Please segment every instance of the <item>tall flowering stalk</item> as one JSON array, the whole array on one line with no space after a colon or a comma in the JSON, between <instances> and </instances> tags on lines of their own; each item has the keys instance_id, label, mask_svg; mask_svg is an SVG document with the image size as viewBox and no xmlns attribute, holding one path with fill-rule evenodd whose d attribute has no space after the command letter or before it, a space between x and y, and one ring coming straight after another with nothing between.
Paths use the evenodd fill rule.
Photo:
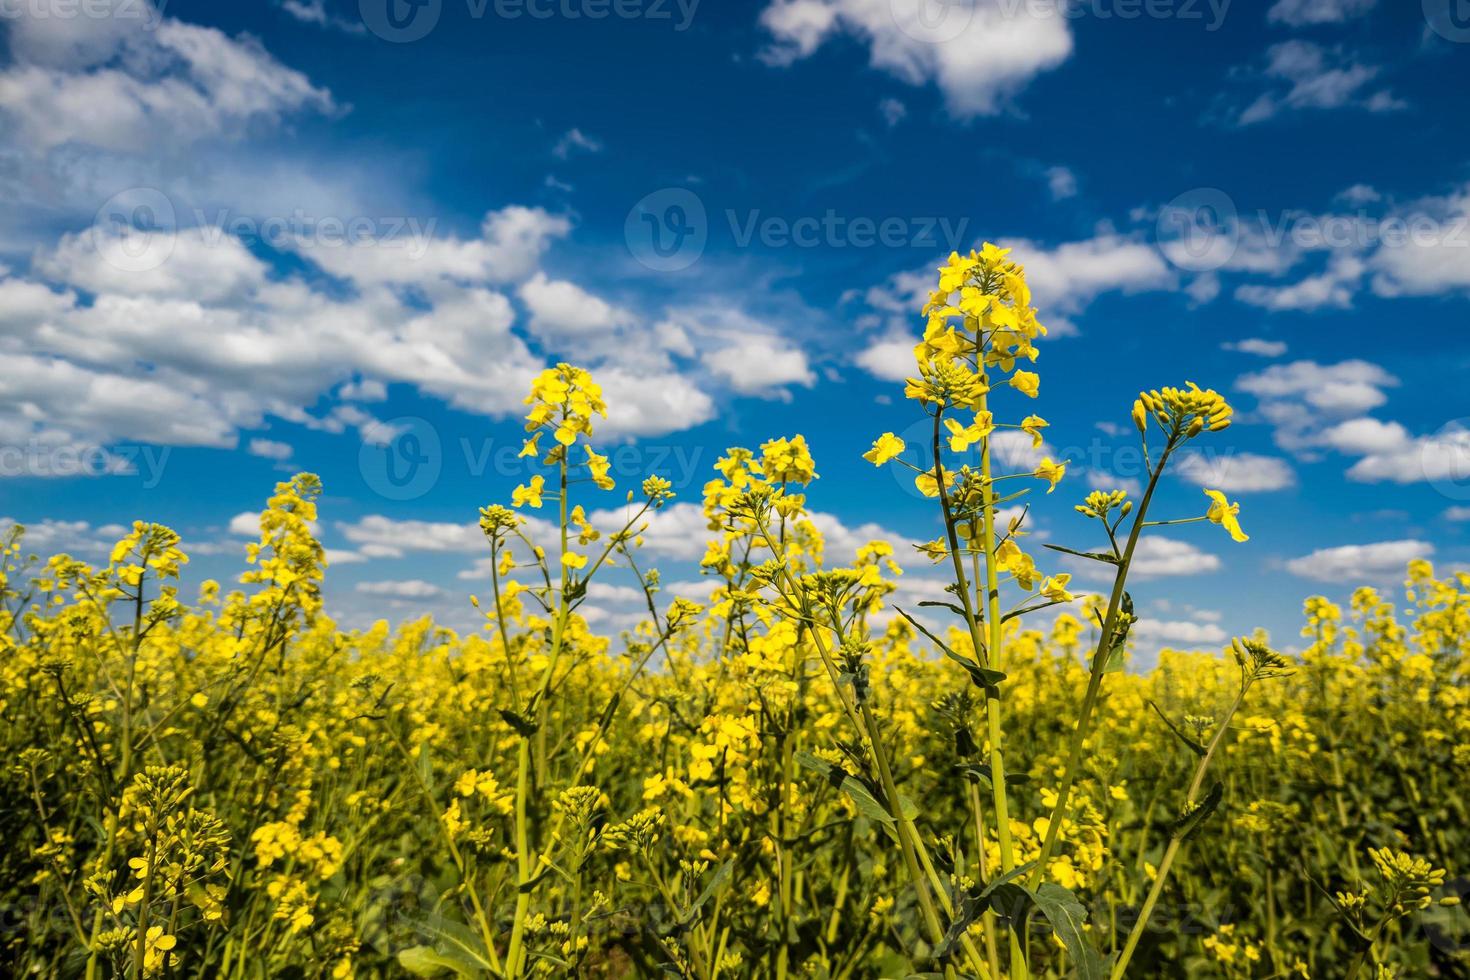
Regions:
<instances>
[{"instance_id":1,"label":"tall flowering stalk","mask_svg":"<svg viewBox=\"0 0 1470 980\"><path fill-rule=\"evenodd\" d=\"M1030 510L1023 507L1000 528L1001 508L1029 494L1032 488L1002 489L1004 480L1042 480L1049 495L1065 477L1067 464L1044 454L1030 472L998 473L997 433L1009 430L1030 438L1033 451L1042 451L1048 421L1033 413L1011 423L996 419L991 396L1004 386L1031 400L1039 396L1040 376L1019 366L1037 361L1036 341L1047 333L1036 317L1022 267L1009 259L1009 250L989 244L967 256L952 253L922 311L927 320L922 341L914 348L918 376L908 379L904 392L932 418L932 447L919 464L904 458L907 445L890 431L877 439L865 458L877 466L896 461L912 470L919 493L938 500L945 536L920 547L934 561L948 563L954 578L947 590L957 602L927 603L947 608L962 620L969 650L955 650L905 609L899 612L961 666L984 695L987 765L967 769L971 776L989 784L1002 885L945 904L964 912L953 917L949 947L982 915L990 936L995 915L1024 926L1032 907L1042 911L1085 977L1102 976L1102 960L1081 933L1082 905L1059 883L1047 880L1061 829L1069 821L1071 801L1106 675L1121 668L1133 611L1125 585L1144 528L1208 520L1223 525L1237 541L1247 540L1236 517L1239 508L1218 491L1206 491L1211 503L1204 516L1168 521L1146 520L1160 477L1177 450L1194 437L1228 428L1233 410L1218 393L1193 386L1141 393L1132 412L1149 470L1149 481L1137 508L1124 491L1094 492L1075 510L1103 526L1110 546L1104 553L1050 546L1054 551L1114 566L1114 577L1084 693L1038 857L1021 866L1011 828L1012 809L1005 746L1006 623L1041 609L1073 601L1068 573L1044 576L1021 544ZM1029 971L1022 927L1009 931L1009 976L1026 977ZM973 803L978 851L986 850L987 825L978 800ZM1149 422L1163 434L1156 461L1149 453ZM993 971L1000 972L992 940L988 956ZM1003 587L1017 596L1007 609ZM1131 516L1123 544L1119 528ZM978 464L960 461L975 452Z\"/></svg>"}]
</instances>

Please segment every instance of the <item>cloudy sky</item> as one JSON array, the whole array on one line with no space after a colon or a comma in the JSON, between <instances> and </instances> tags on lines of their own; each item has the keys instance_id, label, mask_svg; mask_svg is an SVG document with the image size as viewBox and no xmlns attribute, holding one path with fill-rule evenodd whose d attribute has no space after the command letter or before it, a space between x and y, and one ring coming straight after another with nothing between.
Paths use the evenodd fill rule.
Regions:
<instances>
[{"instance_id":1,"label":"cloudy sky","mask_svg":"<svg viewBox=\"0 0 1470 980\"><path fill-rule=\"evenodd\" d=\"M859 459L875 435L920 422L900 392L930 271L952 249L998 240L1026 263L1048 339L1037 410L1052 421L1047 449L1072 461L1068 481L1035 508L1037 538L1083 548L1098 544L1069 506L1094 486L1137 486L1142 473L1126 422L1137 389L1193 380L1229 395L1240 422L1167 477L1157 514L1197 516L1208 484L1239 498L1250 543L1235 546L1214 526L1189 526L1145 545L1137 589L1145 644L1212 645L1262 624L1290 643L1305 594L1396 581L1410 556L1431 556L1445 569L1470 562L1470 135L1464 99L1470 29L1451 0L1241 0L771 0L257 0L0 0L0 515L29 525L32 549L95 556L135 516L174 525L195 557L192 575L230 576L271 484L302 468L321 473L330 609L352 626L429 610L458 625L474 622L465 597L485 581L475 512L527 478L516 419L531 374L563 358L592 368L613 408L603 434L624 489L650 470L671 478L681 496L648 536L665 578L695 592L704 532L698 492L722 450L800 431L810 439L821 476L810 498L838 552L882 536L903 545L935 536L934 516L905 479ZM595 596L608 629L627 623L629 594L614 581ZM907 592L933 589L922 562L908 562ZM613 522L622 490L585 503Z\"/></svg>"}]
</instances>

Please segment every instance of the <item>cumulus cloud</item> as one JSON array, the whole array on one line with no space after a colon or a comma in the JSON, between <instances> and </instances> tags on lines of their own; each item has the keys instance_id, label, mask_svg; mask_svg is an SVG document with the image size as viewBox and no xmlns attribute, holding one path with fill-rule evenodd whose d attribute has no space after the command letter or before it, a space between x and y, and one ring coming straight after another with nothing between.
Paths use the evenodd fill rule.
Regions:
<instances>
[{"instance_id":1,"label":"cumulus cloud","mask_svg":"<svg viewBox=\"0 0 1470 980\"><path fill-rule=\"evenodd\" d=\"M1222 349L1271 358L1279 357L1286 353L1288 346L1284 341L1274 341L1258 338L1248 338L1234 342L1228 342L1221 345Z\"/></svg>"},{"instance_id":2,"label":"cumulus cloud","mask_svg":"<svg viewBox=\"0 0 1470 980\"><path fill-rule=\"evenodd\" d=\"M1386 389L1398 386L1399 380L1380 366L1363 360L1350 360L1328 366L1308 359L1275 365L1258 372L1247 374L1237 379L1236 387L1258 398L1260 414L1275 427L1275 440L1281 448L1307 455L1321 443L1321 433L1329 426L1383 405L1387 400Z\"/></svg>"},{"instance_id":3,"label":"cumulus cloud","mask_svg":"<svg viewBox=\"0 0 1470 980\"><path fill-rule=\"evenodd\" d=\"M412 579L410 580L392 580L361 582L356 585L356 591L363 594L387 598L391 600L419 600L441 597L445 591L438 586L423 580Z\"/></svg>"},{"instance_id":4,"label":"cumulus cloud","mask_svg":"<svg viewBox=\"0 0 1470 980\"><path fill-rule=\"evenodd\" d=\"M1326 48L1316 43L1294 39L1273 45L1266 52L1266 65L1254 74L1268 86L1268 90L1238 114L1236 121L1241 127L1263 122L1290 111L1336 109L1354 105L1375 112L1391 111L1404 107L1388 90L1380 89L1370 94L1364 91L1380 74L1380 68L1359 62L1343 51Z\"/></svg>"},{"instance_id":5,"label":"cumulus cloud","mask_svg":"<svg viewBox=\"0 0 1470 980\"><path fill-rule=\"evenodd\" d=\"M12 64L0 73L0 113L7 117L23 145L36 152L73 142L114 150L137 151L159 143L186 144L208 138L233 137L257 123L270 123L301 111L330 112L337 108L329 91L313 85L307 76L282 64L248 35L232 38L220 31L167 18L149 2L117 2L107 4L108 17L48 17L43 5L19 4L8 18Z\"/></svg>"},{"instance_id":6,"label":"cumulus cloud","mask_svg":"<svg viewBox=\"0 0 1470 980\"><path fill-rule=\"evenodd\" d=\"M943 94L950 114L959 118L996 114L1034 77L1063 63L1072 53L1073 42L1069 19L1032 5L985 0L943 6L938 17L924 0L774 0L760 14L760 24L773 40L759 55L768 65L784 67L811 56L819 47L840 36L852 37L867 46L871 65L911 85L936 84Z\"/></svg>"},{"instance_id":7,"label":"cumulus cloud","mask_svg":"<svg viewBox=\"0 0 1470 980\"><path fill-rule=\"evenodd\" d=\"M1349 545L1316 550L1307 555L1286 561L1287 570L1300 577L1326 582L1352 584L1368 581L1382 581L1402 574L1411 559L1432 557L1435 551L1434 546L1426 541L1406 539L1359 545Z\"/></svg>"},{"instance_id":8,"label":"cumulus cloud","mask_svg":"<svg viewBox=\"0 0 1470 980\"><path fill-rule=\"evenodd\" d=\"M1269 10L1267 16L1269 22L1298 26L1340 23L1367 13L1376 6L1377 0L1278 0Z\"/></svg>"},{"instance_id":9,"label":"cumulus cloud","mask_svg":"<svg viewBox=\"0 0 1470 980\"><path fill-rule=\"evenodd\" d=\"M1175 472L1181 477L1199 486L1231 493L1273 491L1293 486L1296 481L1295 472L1286 460L1246 452L1218 454L1203 452L1187 452L1180 457Z\"/></svg>"}]
</instances>

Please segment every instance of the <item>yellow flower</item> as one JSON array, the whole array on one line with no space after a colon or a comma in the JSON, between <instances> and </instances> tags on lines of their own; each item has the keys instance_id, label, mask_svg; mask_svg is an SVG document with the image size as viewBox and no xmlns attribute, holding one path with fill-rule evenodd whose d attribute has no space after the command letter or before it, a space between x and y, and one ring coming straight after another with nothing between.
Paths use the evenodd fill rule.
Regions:
<instances>
[{"instance_id":1,"label":"yellow flower","mask_svg":"<svg viewBox=\"0 0 1470 980\"><path fill-rule=\"evenodd\" d=\"M1075 597L1065 589L1071 578L1071 574L1063 573L1048 578L1044 581L1041 591L1042 596L1049 600L1057 602L1069 602Z\"/></svg>"},{"instance_id":2,"label":"yellow flower","mask_svg":"<svg viewBox=\"0 0 1470 980\"><path fill-rule=\"evenodd\" d=\"M1034 398L1038 396L1039 390L1039 377L1036 373L1024 371L1016 371L1009 380L1010 385L1029 397Z\"/></svg>"},{"instance_id":3,"label":"yellow flower","mask_svg":"<svg viewBox=\"0 0 1470 980\"><path fill-rule=\"evenodd\" d=\"M890 432L886 432L873 442L871 450L863 455L864 459L876 466L880 466L900 455L906 448L905 442Z\"/></svg>"},{"instance_id":4,"label":"yellow flower","mask_svg":"<svg viewBox=\"0 0 1470 980\"><path fill-rule=\"evenodd\" d=\"M588 456L587 465L595 485L604 490L613 490L616 483L608 476L610 465L608 458L595 452L589 444L585 448Z\"/></svg>"},{"instance_id":5,"label":"yellow flower","mask_svg":"<svg viewBox=\"0 0 1470 980\"><path fill-rule=\"evenodd\" d=\"M1050 426L1048 422L1040 417L1033 414L1026 417L1021 424L1021 429L1032 436L1033 442L1033 448L1038 449L1044 444L1040 429Z\"/></svg>"},{"instance_id":6,"label":"yellow flower","mask_svg":"<svg viewBox=\"0 0 1470 980\"><path fill-rule=\"evenodd\" d=\"M586 556L570 551L562 553L561 560L561 564L571 569L580 569L586 567L587 561Z\"/></svg>"},{"instance_id":7,"label":"yellow flower","mask_svg":"<svg viewBox=\"0 0 1470 980\"><path fill-rule=\"evenodd\" d=\"M915 485L921 494L927 497L938 497L939 489L933 471L929 470L918 474L915 478ZM944 470L943 474L946 488L952 486L955 478L955 473Z\"/></svg>"},{"instance_id":8,"label":"yellow flower","mask_svg":"<svg viewBox=\"0 0 1470 980\"><path fill-rule=\"evenodd\" d=\"M534 475L528 485L517 486L512 492L512 502L514 506L519 507L528 504L534 508L540 508L542 504L542 498L545 480L541 475Z\"/></svg>"},{"instance_id":9,"label":"yellow flower","mask_svg":"<svg viewBox=\"0 0 1470 980\"><path fill-rule=\"evenodd\" d=\"M1037 478L1049 481L1048 494L1052 492L1065 475L1066 469L1066 462L1056 463L1049 457L1044 457L1033 474Z\"/></svg>"},{"instance_id":10,"label":"yellow flower","mask_svg":"<svg viewBox=\"0 0 1470 980\"><path fill-rule=\"evenodd\" d=\"M974 420L970 426L963 426L951 419L945 419L945 425L950 433L950 447L953 452L965 452L971 444L985 439L994 429L992 413L988 412L977 412Z\"/></svg>"},{"instance_id":11,"label":"yellow flower","mask_svg":"<svg viewBox=\"0 0 1470 980\"><path fill-rule=\"evenodd\" d=\"M1209 521L1222 526L1236 542L1244 542L1250 539L1243 531L1236 517L1240 510L1239 503L1229 503L1223 493L1217 490L1205 489L1205 494L1211 499L1212 503L1206 515Z\"/></svg>"}]
</instances>

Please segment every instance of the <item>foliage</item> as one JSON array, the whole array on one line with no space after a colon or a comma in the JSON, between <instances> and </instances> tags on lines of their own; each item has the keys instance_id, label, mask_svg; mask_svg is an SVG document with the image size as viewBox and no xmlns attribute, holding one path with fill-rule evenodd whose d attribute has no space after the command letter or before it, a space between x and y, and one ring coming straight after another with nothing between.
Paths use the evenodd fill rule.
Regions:
<instances>
[{"instance_id":1,"label":"foliage","mask_svg":"<svg viewBox=\"0 0 1470 980\"><path fill-rule=\"evenodd\" d=\"M1425 561L1410 565L1405 615L1373 589L1358 589L1347 614L1321 597L1306 601L1305 650L1288 659L1259 634L1237 639L1222 656L1166 652L1148 674L1123 670L1137 613L1127 575L1141 537L1206 522L1243 541L1238 506L1211 489L1202 516L1150 518L1153 490L1178 448L1229 427L1227 400L1193 385L1141 393L1131 413L1150 466L1142 496L1098 490L1074 509L1105 547L1051 549L1074 567L1095 562L1113 582L1107 594L1077 598L1068 573L1044 574L1023 546L1030 513L1015 502L1065 479L1065 460L1003 474L994 441L1008 429L1042 445L1043 418L998 419L991 398L1038 398L1037 321L1020 267L992 245L943 267L906 392L932 424L933 440L915 460L902 439L885 432L865 457L876 466L908 466L944 531L917 551L952 579L945 599L898 610L892 602L900 567L887 543L829 555L806 505L817 467L800 435L725 453L702 494L711 537L701 566L715 588L707 604L665 596L658 573L639 564L640 536L673 494L656 476L630 494L619 526L594 528L585 507L615 485L591 438L607 406L587 372L558 364L533 383L524 451L545 469L479 517L491 559L482 630L461 636L427 621L344 632L322 612L323 550L311 534L321 484L308 474L276 487L236 592L207 582L192 605L177 596L182 544L170 529L139 522L98 569L69 557L25 558L19 527L5 540L0 621L3 793L4 962L15 976L678 976L1279 977L1460 976L1470 969L1466 920L1445 873L1470 853L1470 574L1439 579ZM649 616L616 638L598 634L587 614L592 579L613 574L639 585ZM556 512L551 541L535 541L528 511Z\"/></svg>"}]
</instances>

